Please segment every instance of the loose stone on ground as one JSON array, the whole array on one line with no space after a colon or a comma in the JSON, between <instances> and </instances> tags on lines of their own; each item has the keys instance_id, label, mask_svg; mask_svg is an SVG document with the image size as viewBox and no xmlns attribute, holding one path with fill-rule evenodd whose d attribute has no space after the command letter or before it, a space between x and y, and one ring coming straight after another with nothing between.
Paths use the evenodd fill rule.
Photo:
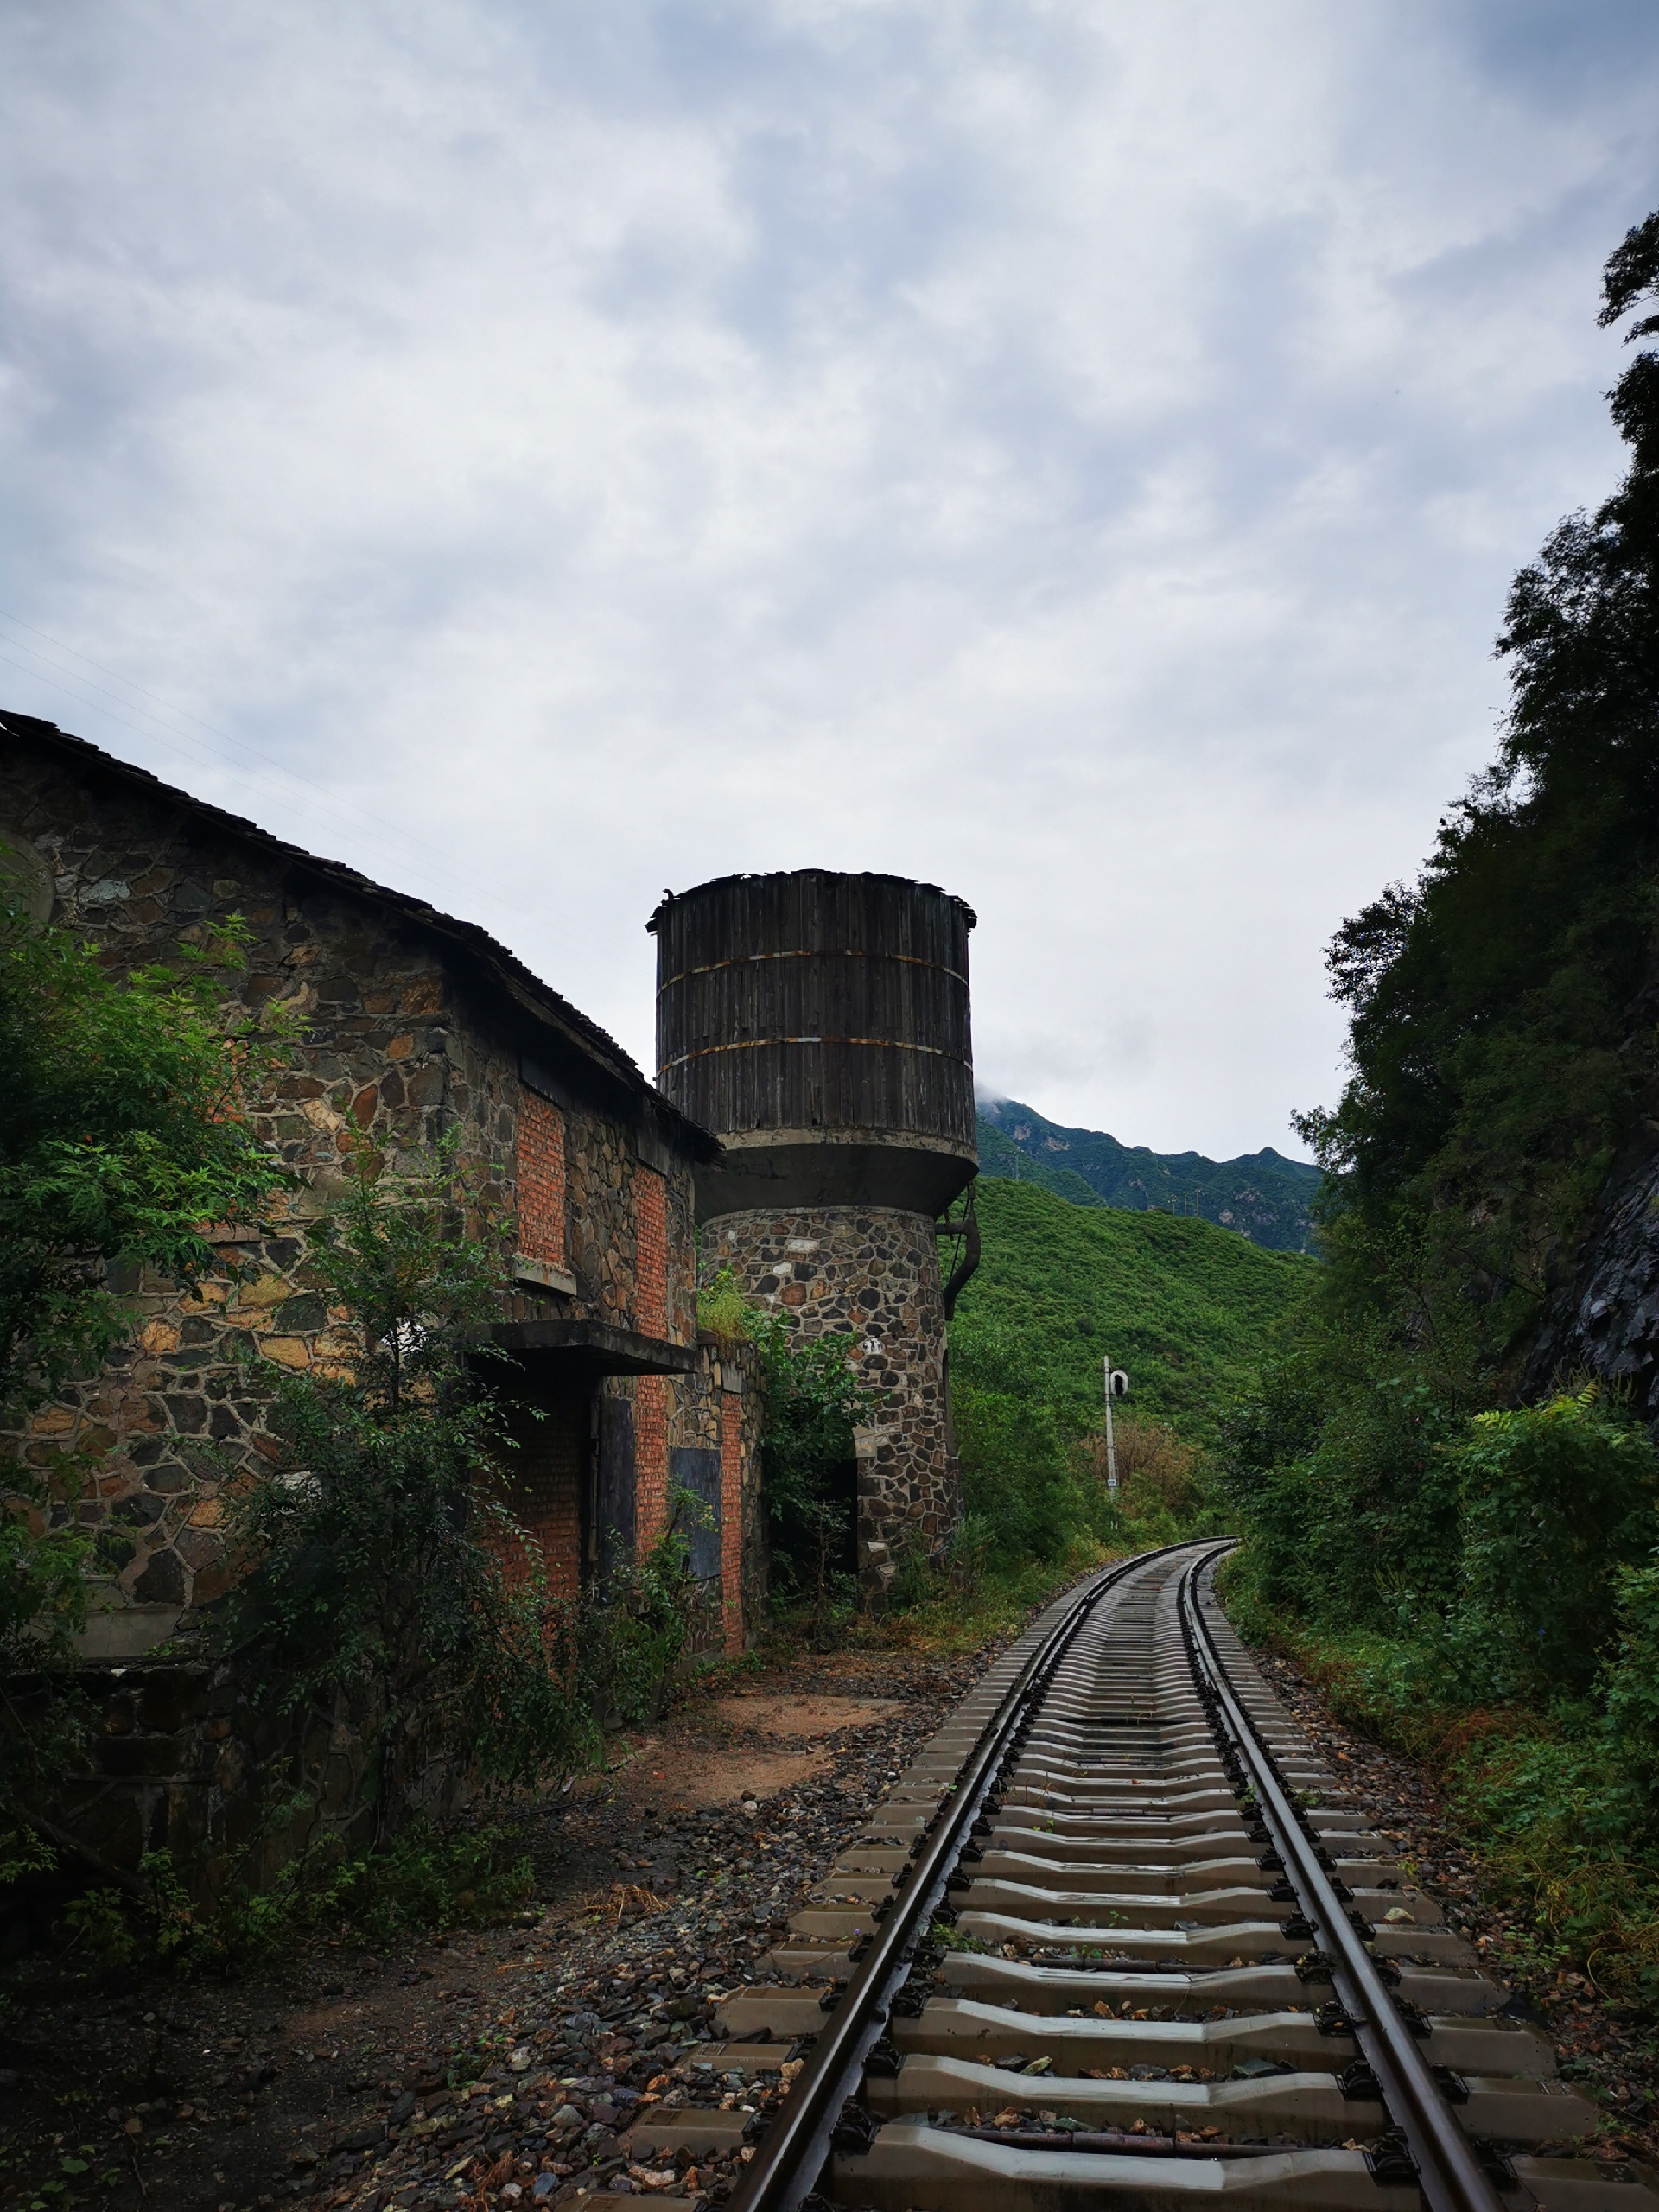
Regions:
<instances>
[{"instance_id":1,"label":"loose stone on ground","mask_svg":"<svg viewBox=\"0 0 1659 2212\"><path fill-rule=\"evenodd\" d=\"M647 1736L615 1743L610 1774L586 1778L538 1818L531 1840L541 1902L522 1927L425 1940L383 1955L317 1947L283 1980L219 1986L149 1980L136 1986L45 1974L16 1995L0 2063L16 2070L16 2118L5 2123L0 2206L27 2204L48 2178L67 2184L58 2203L140 2204L195 2212L298 2205L380 2212L572 2202L584 2192L718 2197L742 2164L744 2127L782 2096L798 2064L791 2045L721 2045L712 2021L725 1991L766 1977L765 1955L782 1924L999 1645L959 1662L865 1653L810 1658L689 1707Z\"/></svg>"}]
</instances>

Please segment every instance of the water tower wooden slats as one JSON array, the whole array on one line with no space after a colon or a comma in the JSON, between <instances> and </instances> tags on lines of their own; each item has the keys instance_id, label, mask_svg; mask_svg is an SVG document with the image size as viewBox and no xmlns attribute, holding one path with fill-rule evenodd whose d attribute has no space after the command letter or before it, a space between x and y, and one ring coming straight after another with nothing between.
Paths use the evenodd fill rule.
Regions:
<instances>
[{"instance_id":1,"label":"water tower wooden slats","mask_svg":"<svg viewBox=\"0 0 1659 2212\"><path fill-rule=\"evenodd\" d=\"M967 949L973 910L938 887L888 875L810 870L721 878L664 899L648 925L658 940L658 1085L677 1107L721 1139L722 1160L697 1173L705 1277L729 1268L752 1298L788 1316L801 1336L838 1335L880 1400L880 1411L859 1436L857 1562L868 1588L877 1591L906 1544L934 1551L959 1516L959 1485L950 1440L945 1382L945 1325L934 1221L977 1172Z\"/></svg>"},{"instance_id":2,"label":"water tower wooden slats","mask_svg":"<svg viewBox=\"0 0 1659 2212\"><path fill-rule=\"evenodd\" d=\"M936 1214L969 1181L976 1168L968 960L972 909L938 887L891 876L804 871L720 879L663 901L649 925L658 938L658 1086L683 1111L722 1139L728 1163L698 1180L702 1218L753 1205L879 1204Z\"/></svg>"}]
</instances>

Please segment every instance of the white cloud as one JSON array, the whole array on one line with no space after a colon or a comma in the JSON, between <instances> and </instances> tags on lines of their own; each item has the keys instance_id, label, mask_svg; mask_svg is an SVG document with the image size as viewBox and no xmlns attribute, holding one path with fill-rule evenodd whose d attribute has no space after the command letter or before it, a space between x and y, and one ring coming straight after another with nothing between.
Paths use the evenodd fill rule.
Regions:
<instances>
[{"instance_id":1,"label":"white cloud","mask_svg":"<svg viewBox=\"0 0 1659 2212\"><path fill-rule=\"evenodd\" d=\"M0 391L9 481L4 610L169 702L183 754L124 686L3 622L0 696L484 922L650 1062L650 910L662 887L746 866L870 865L940 879L976 906L975 1027L984 1075L1056 1118L1224 1155L1285 1138L1290 1108L1333 1094L1340 1031L1319 962L1334 923L1425 851L1441 805L1487 752L1503 682L1488 656L1505 582L1561 509L1599 493L1617 464L1601 400L1614 350L1592 327L1599 258L1659 195L1650 133L1659 35L1624 9L1261 5L764 0L213 8L198 0L65 11L41 3L7 14L0 270L13 334Z\"/></svg>"}]
</instances>

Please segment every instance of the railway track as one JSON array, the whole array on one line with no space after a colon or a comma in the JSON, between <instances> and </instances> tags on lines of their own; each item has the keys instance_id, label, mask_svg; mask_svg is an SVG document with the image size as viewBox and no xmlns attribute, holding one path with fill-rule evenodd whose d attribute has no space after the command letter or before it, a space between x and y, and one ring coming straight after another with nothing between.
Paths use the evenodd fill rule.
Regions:
<instances>
[{"instance_id":1,"label":"railway track","mask_svg":"<svg viewBox=\"0 0 1659 2212\"><path fill-rule=\"evenodd\" d=\"M733 1994L719 2018L727 2064L761 2064L783 2039L808 2054L767 2132L753 2145L729 2212L789 2212L808 2199L875 2212L1172 2209L1206 2200L1318 2212L1659 2212L1646 2177L1585 2155L1596 2113L1557 2073L1549 2045L1505 2012L1506 1997L1291 1722L1220 1614L1210 1583L1224 1545L1154 1552L1105 1572L1054 1606L998 1663L910 1767L771 1955L780 1980ZM690 2123L689 2113L657 2123L665 2145ZM743 2126L734 2112L706 2115L707 2126Z\"/></svg>"}]
</instances>

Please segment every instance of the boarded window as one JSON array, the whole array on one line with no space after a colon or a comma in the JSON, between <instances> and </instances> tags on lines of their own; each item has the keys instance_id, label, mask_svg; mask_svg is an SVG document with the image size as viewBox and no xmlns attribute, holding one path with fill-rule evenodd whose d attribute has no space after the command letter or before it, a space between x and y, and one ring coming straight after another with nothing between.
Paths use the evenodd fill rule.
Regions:
<instances>
[{"instance_id":1,"label":"boarded window","mask_svg":"<svg viewBox=\"0 0 1659 2212\"><path fill-rule=\"evenodd\" d=\"M526 1090L523 1096L518 1133L518 1249L523 1258L562 1270L566 1265L564 1126L561 1111L549 1101Z\"/></svg>"},{"instance_id":2,"label":"boarded window","mask_svg":"<svg viewBox=\"0 0 1659 2212\"><path fill-rule=\"evenodd\" d=\"M659 1338L668 1332L666 1188L663 1176L643 1166L635 1169L636 1269L635 1326L642 1333Z\"/></svg>"},{"instance_id":3,"label":"boarded window","mask_svg":"<svg viewBox=\"0 0 1659 2212\"><path fill-rule=\"evenodd\" d=\"M633 1406L628 1400L607 1395L601 1398L593 1545L594 1561L601 1573L607 1573L626 1562L632 1555L635 1540L635 1456Z\"/></svg>"},{"instance_id":4,"label":"boarded window","mask_svg":"<svg viewBox=\"0 0 1659 2212\"><path fill-rule=\"evenodd\" d=\"M696 1503L687 1510L684 1527L690 1541L690 1570L694 1576L705 1582L718 1582L721 1572L722 1539L721 1454L719 1450L700 1447L674 1447L670 1455L673 1487L690 1493Z\"/></svg>"}]
</instances>

